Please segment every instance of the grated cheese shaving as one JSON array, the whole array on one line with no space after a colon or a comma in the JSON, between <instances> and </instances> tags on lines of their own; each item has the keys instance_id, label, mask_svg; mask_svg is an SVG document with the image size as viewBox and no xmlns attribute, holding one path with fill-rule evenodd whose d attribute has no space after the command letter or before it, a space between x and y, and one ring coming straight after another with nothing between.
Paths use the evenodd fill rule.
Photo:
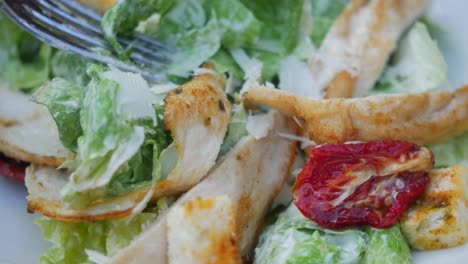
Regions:
<instances>
[{"instance_id":1,"label":"grated cheese shaving","mask_svg":"<svg viewBox=\"0 0 468 264\"><path fill-rule=\"evenodd\" d=\"M308 138L286 133L278 132L277 135L279 135L281 137L291 140L299 141L301 144L301 148L304 149L305 149L312 146L316 146L318 144Z\"/></svg>"},{"instance_id":2,"label":"grated cheese shaving","mask_svg":"<svg viewBox=\"0 0 468 264\"><path fill-rule=\"evenodd\" d=\"M93 250L85 249L85 253L87 254L89 261L90 261L96 264L105 264L110 263L110 258L104 255L99 252Z\"/></svg>"}]
</instances>

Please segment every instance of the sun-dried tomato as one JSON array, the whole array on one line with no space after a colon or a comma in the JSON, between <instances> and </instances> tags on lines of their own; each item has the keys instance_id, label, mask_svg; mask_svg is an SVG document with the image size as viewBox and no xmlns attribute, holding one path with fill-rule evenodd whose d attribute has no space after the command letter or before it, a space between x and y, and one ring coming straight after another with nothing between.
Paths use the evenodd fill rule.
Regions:
<instances>
[{"instance_id":1,"label":"sun-dried tomato","mask_svg":"<svg viewBox=\"0 0 468 264\"><path fill-rule=\"evenodd\" d=\"M28 164L26 163L17 161L6 157L0 153L0 176L2 176L15 180L19 182L24 182L26 166L27 168Z\"/></svg>"},{"instance_id":2,"label":"sun-dried tomato","mask_svg":"<svg viewBox=\"0 0 468 264\"><path fill-rule=\"evenodd\" d=\"M296 205L303 214L321 226L332 229L338 229L368 225L378 228L387 228L393 226L416 198L423 192L425 187L429 182L428 171L433 167L432 153L428 150L412 143L397 141L376 141L367 143L361 142L354 142L342 144L325 144L311 149L309 159L297 178L292 190Z\"/></svg>"}]
</instances>

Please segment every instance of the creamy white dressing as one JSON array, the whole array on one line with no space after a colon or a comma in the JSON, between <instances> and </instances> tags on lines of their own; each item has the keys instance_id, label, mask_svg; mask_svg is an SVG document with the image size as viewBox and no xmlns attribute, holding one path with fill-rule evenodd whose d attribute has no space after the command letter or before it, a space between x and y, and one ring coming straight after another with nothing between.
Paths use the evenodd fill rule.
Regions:
<instances>
[{"instance_id":1,"label":"creamy white dressing","mask_svg":"<svg viewBox=\"0 0 468 264\"><path fill-rule=\"evenodd\" d=\"M154 97L153 93L150 90L149 84L143 79L141 75L127 72L123 72L117 69L113 69L101 75L105 78L117 82L119 86L117 97L117 113L125 119L128 120L134 120L138 119L149 118L153 120L154 125L157 125L156 115L153 107Z\"/></svg>"}]
</instances>

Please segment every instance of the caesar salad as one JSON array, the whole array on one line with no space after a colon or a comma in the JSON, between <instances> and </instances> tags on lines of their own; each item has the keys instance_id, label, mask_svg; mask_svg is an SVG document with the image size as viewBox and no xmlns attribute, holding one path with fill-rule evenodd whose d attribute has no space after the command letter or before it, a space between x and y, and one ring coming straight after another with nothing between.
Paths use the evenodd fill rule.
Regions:
<instances>
[{"instance_id":1,"label":"caesar salad","mask_svg":"<svg viewBox=\"0 0 468 264\"><path fill-rule=\"evenodd\" d=\"M34 221L52 246L37 261L44 263L412 263L411 251L440 249L462 245L468 241L468 88L452 88L447 77L449 70L434 38L435 26L423 16L428 1L372 0L323 0L254 1L176 0L100 1L80 1L103 12L102 31L119 59L127 61L132 49L119 44L116 38L140 32L178 48L168 68L160 70L168 79L162 83L151 83L139 75L89 61L39 42L0 12L0 28L4 35L0 42L0 174L24 183L28 190L27 211L43 215Z\"/></svg>"}]
</instances>

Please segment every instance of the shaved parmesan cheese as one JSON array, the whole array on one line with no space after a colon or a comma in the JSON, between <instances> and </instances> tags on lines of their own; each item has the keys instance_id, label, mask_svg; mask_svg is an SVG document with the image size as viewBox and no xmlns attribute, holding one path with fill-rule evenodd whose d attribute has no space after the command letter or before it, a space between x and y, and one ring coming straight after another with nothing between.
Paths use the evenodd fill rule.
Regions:
<instances>
[{"instance_id":1,"label":"shaved parmesan cheese","mask_svg":"<svg viewBox=\"0 0 468 264\"><path fill-rule=\"evenodd\" d=\"M164 84L153 85L150 89L150 90L153 94L153 103L159 105L163 105L165 96L171 91L177 88L179 86L173 83L166 83Z\"/></svg>"},{"instance_id":2,"label":"shaved parmesan cheese","mask_svg":"<svg viewBox=\"0 0 468 264\"><path fill-rule=\"evenodd\" d=\"M119 115L128 120L132 120L146 118L151 118L156 126L157 121L153 106L154 96L151 92L148 84L139 73L138 74L127 72L123 72L117 69L113 69L102 74L104 78L117 82L120 86L118 91L117 100L117 111Z\"/></svg>"},{"instance_id":3,"label":"shaved parmesan cheese","mask_svg":"<svg viewBox=\"0 0 468 264\"><path fill-rule=\"evenodd\" d=\"M243 49L236 49L230 51L234 59L241 67L245 74L245 81L240 92L240 96L247 92L250 87L257 85L259 85L259 81L261 80L262 75L263 63L255 58L250 58Z\"/></svg>"},{"instance_id":4,"label":"shaved parmesan cheese","mask_svg":"<svg viewBox=\"0 0 468 264\"><path fill-rule=\"evenodd\" d=\"M267 136L269 131L272 129L274 122L274 116L269 113L267 114L253 115L249 115L247 118L246 128L250 135L251 134L256 140L263 138Z\"/></svg>"},{"instance_id":5,"label":"shaved parmesan cheese","mask_svg":"<svg viewBox=\"0 0 468 264\"><path fill-rule=\"evenodd\" d=\"M166 84L162 84L154 85L150 88L151 92L158 95L161 94L165 94L177 88L179 86L173 83L164 83Z\"/></svg>"},{"instance_id":6,"label":"shaved parmesan cheese","mask_svg":"<svg viewBox=\"0 0 468 264\"><path fill-rule=\"evenodd\" d=\"M297 141L301 143L301 148L304 149L305 149L312 146L316 146L318 144L306 137L303 137L292 134L281 133L277 133L279 136L284 138Z\"/></svg>"},{"instance_id":7,"label":"shaved parmesan cheese","mask_svg":"<svg viewBox=\"0 0 468 264\"><path fill-rule=\"evenodd\" d=\"M293 116L293 119L296 124L301 128L303 128L303 126L301 122L300 121L297 116Z\"/></svg>"},{"instance_id":8,"label":"shaved parmesan cheese","mask_svg":"<svg viewBox=\"0 0 468 264\"><path fill-rule=\"evenodd\" d=\"M85 249L85 253L87 254L89 261L90 261L96 264L105 264L110 262L110 258L98 252L93 250Z\"/></svg>"},{"instance_id":9,"label":"shaved parmesan cheese","mask_svg":"<svg viewBox=\"0 0 468 264\"><path fill-rule=\"evenodd\" d=\"M304 96L309 98L313 98L320 99L321 95L320 88L316 85L316 82L312 73L309 69L306 63L293 56L289 56L281 62L280 66L279 75L279 81L280 79L279 87L280 89L288 91L300 96Z\"/></svg>"},{"instance_id":10,"label":"shaved parmesan cheese","mask_svg":"<svg viewBox=\"0 0 468 264\"><path fill-rule=\"evenodd\" d=\"M219 75L219 73L212 69L208 68L199 68L195 70L194 71L194 76L196 76L204 74L210 74L215 76Z\"/></svg>"}]
</instances>

